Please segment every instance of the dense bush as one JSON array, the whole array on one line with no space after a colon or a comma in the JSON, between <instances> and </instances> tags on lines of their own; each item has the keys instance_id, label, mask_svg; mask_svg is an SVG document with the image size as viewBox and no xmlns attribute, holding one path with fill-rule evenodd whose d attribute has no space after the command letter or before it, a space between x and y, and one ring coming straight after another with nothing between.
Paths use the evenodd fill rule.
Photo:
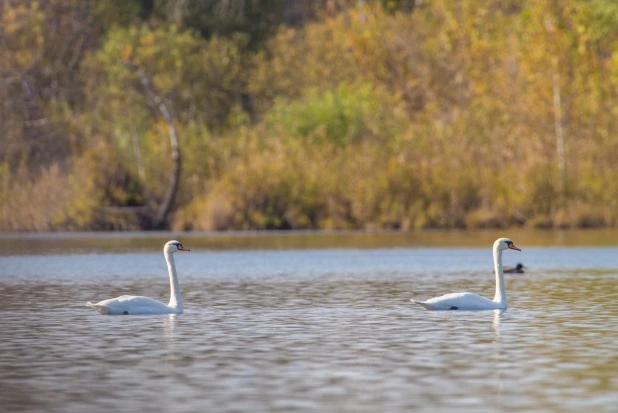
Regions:
<instances>
[{"instance_id":1,"label":"dense bush","mask_svg":"<svg viewBox=\"0 0 618 413\"><path fill-rule=\"evenodd\" d=\"M164 197L172 168L168 127L158 105L169 107L181 142L182 178L174 209L166 225L172 228L202 230L294 228L394 228L577 227L618 225L618 135L618 65L614 50L618 40L618 7L610 0L583 2L573 0L433 2L379 1L298 2L296 9L278 9L277 2L187 2L91 1L21 2L5 1L2 15L4 31L0 92L5 108L0 114L0 230L19 231L134 228L143 224L134 214L112 214L108 211L148 210ZM151 91L145 90L139 70L151 81ZM202 6L213 12L207 19L199 15Z\"/></svg>"}]
</instances>

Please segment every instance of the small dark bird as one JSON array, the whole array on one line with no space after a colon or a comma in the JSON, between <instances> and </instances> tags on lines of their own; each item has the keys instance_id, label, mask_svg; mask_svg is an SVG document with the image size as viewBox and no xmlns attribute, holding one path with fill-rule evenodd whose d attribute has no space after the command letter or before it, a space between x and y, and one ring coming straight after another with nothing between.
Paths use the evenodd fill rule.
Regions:
<instances>
[{"instance_id":1,"label":"small dark bird","mask_svg":"<svg viewBox=\"0 0 618 413\"><path fill-rule=\"evenodd\" d=\"M503 267L503 272L506 273L522 273L526 272L523 270L528 268L521 263L517 263L516 267L511 267L507 266Z\"/></svg>"}]
</instances>

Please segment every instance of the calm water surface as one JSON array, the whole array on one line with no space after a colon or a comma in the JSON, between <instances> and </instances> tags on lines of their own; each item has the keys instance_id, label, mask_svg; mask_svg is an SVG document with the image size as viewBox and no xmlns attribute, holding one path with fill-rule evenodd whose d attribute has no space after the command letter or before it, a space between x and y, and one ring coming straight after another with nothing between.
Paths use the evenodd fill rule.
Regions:
<instances>
[{"instance_id":1,"label":"calm water surface","mask_svg":"<svg viewBox=\"0 0 618 413\"><path fill-rule=\"evenodd\" d=\"M508 233L523 252L505 251L504 264L524 263L531 269L524 274L506 274L509 309L505 312L428 312L411 304L409 298L427 298L449 292L468 291L494 297L491 245L500 234L486 233L259 235L216 236L172 234L6 236L0 237L0 410L4 412L533 412L618 412L618 247L618 233L604 231L563 233ZM96 301L124 294L145 295L168 302L169 286L161 249L166 240L178 237L192 252L175 254L186 309L182 316L102 316L83 305L88 300Z\"/></svg>"}]
</instances>

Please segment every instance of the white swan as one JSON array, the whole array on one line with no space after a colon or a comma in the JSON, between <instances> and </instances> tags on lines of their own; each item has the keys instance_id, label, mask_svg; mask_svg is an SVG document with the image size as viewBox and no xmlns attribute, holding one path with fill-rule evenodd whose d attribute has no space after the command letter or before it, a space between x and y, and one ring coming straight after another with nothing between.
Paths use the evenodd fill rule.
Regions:
<instances>
[{"instance_id":1,"label":"white swan","mask_svg":"<svg viewBox=\"0 0 618 413\"><path fill-rule=\"evenodd\" d=\"M169 272L170 282L170 300L168 305L148 297L124 295L116 298L104 300L94 304L89 301L86 305L91 307L100 313L106 315L144 315L167 314L179 314L183 313L183 304L180 293L180 289L173 254L178 251L190 251L190 249L186 248L179 241L173 240L166 243L163 249Z\"/></svg>"},{"instance_id":2,"label":"white swan","mask_svg":"<svg viewBox=\"0 0 618 413\"><path fill-rule=\"evenodd\" d=\"M504 281L502 262L502 250L511 249L522 251L508 238L498 238L493 245L493 251L496 279L496 293L493 300L471 293L452 293L422 301L411 300L413 303L418 304L428 310L486 310L507 309L506 289Z\"/></svg>"}]
</instances>

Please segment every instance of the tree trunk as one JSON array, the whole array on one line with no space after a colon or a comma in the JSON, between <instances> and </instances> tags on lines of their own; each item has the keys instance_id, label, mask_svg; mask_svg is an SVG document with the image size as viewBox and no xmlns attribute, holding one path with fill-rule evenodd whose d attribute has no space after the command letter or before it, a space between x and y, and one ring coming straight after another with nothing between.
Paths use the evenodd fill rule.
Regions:
<instances>
[{"instance_id":1,"label":"tree trunk","mask_svg":"<svg viewBox=\"0 0 618 413\"><path fill-rule=\"evenodd\" d=\"M558 163L559 180L558 184L561 206L564 205L566 194L566 167L564 143L563 118L562 113L562 104L560 82L559 74L556 69L553 76L554 115L556 140L556 148Z\"/></svg>"},{"instance_id":2,"label":"tree trunk","mask_svg":"<svg viewBox=\"0 0 618 413\"><path fill-rule=\"evenodd\" d=\"M174 125L172 114L167 105L154 88L150 80L141 68L131 64L138 75L141 83L150 99L158 110L167 124L171 148L171 155L173 163L173 168L170 177L168 186L164 197L157 209L152 220L152 225L153 229L161 229L167 226L168 216L172 208L179 185L181 172L181 156L179 148L179 143L177 131Z\"/></svg>"}]
</instances>

